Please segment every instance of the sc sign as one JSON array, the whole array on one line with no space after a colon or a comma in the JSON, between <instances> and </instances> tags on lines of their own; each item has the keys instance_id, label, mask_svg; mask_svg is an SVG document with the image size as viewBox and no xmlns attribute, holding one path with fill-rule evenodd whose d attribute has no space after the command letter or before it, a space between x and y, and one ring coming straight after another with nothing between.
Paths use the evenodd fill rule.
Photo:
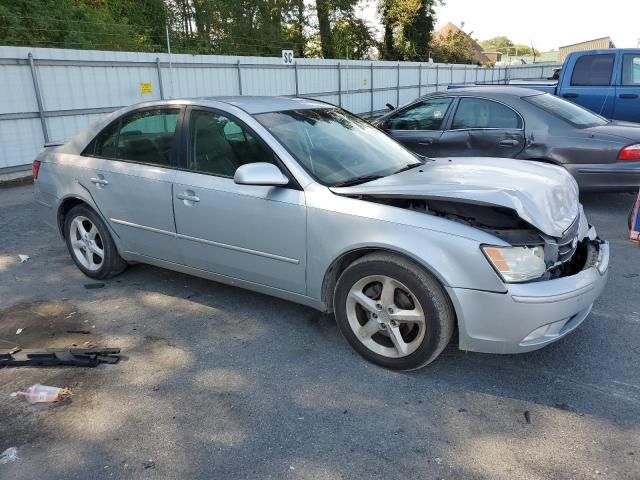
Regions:
<instances>
[{"instance_id":1,"label":"sc sign","mask_svg":"<svg viewBox=\"0 0 640 480\"><path fill-rule=\"evenodd\" d=\"M289 65L293 64L294 57L293 50L282 50L282 60L284 64Z\"/></svg>"}]
</instances>

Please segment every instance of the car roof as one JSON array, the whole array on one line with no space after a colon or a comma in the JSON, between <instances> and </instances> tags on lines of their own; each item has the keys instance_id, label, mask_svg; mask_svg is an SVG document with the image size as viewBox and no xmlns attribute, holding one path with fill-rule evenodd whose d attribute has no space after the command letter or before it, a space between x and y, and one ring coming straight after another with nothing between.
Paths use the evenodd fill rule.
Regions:
<instances>
[{"instance_id":1,"label":"car roof","mask_svg":"<svg viewBox=\"0 0 640 480\"><path fill-rule=\"evenodd\" d=\"M514 97L524 97L543 94L544 92L524 86L488 85L484 85L482 86L468 87L452 89L437 93L437 95L443 95L447 96L456 95L468 95L472 94L489 98Z\"/></svg>"},{"instance_id":2,"label":"car roof","mask_svg":"<svg viewBox=\"0 0 640 480\"><path fill-rule=\"evenodd\" d=\"M127 112L142 108L166 106L180 104L194 105L214 108L221 103L225 103L239 108L250 114L257 114L269 112L309 109L328 108L335 108L335 106L322 101L307 98L297 97L271 96L222 96L218 97L193 97L177 98L169 100L161 100L138 103L125 108L121 113Z\"/></svg>"}]
</instances>

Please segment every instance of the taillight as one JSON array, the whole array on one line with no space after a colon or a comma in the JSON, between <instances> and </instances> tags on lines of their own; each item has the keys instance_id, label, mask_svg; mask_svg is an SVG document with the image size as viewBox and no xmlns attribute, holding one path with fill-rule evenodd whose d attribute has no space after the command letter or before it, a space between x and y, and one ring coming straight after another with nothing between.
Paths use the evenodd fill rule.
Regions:
<instances>
[{"instance_id":1,"label":"taillight","mask_svg":"<svg viewBox=\"0 0 640 480\"><path fill-rule=\"evenodd\" d=\"M625 147L621 150L618 156L618 160L640 160L640 144L636 144Z\"/></svg>"},{"instance_id":2,"label":"taillight","mask_svg":"<svg viewBox=\"0 0 640 480\"><path fill-rule=\"evenodd\" d=\"M32 166L32 172L34 180L36 180L37 179L41 163L40 160L34 160Z\"/></svg>"}]
</instances>

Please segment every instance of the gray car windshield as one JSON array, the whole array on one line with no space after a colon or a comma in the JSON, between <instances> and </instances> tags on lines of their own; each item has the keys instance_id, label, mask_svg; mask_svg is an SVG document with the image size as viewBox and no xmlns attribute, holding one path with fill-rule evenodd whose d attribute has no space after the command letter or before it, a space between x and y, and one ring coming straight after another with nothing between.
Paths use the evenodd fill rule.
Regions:
<instances>
[{"instance_id":1,"label":"gray car windshield","mask_svg":"<svg viewBox=\"0 0 640 480\"><path fill-rule=\"evenodd\" d=\"M423 164L418 158L385 134L365 121L338 109L322 108L272 112L255 115L256 119L290 152L311 175L322 184L331 186L350 185L362 183Z\"/></svg>"},{"instance_id":2,"label":"gray car windshield","mask_svg":"<svg viewBox=\"0 0 640 480\"><path fill-rule=\"evenodd\" d=\"M574 126L578 128L584 128L604 125L608 123L606 119L586 109L568 101L551 94L546 93L539 95L525 97L525 100L550 113L560 117Z\"/></svg>"}]
</instances>

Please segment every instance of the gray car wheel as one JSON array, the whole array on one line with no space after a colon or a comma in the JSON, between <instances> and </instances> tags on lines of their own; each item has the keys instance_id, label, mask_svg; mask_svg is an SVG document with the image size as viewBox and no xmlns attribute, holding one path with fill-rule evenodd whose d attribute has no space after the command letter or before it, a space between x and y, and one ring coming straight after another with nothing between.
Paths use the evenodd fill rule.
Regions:
<instances>
[{"instance_id":1,"label":"gray car wheel","mask_svg":"<svg viewBox=\"0 0 640 480\"><path fill-rule=\"evenodd\" d=\"M97 279L105 279L119 274L126 268L127 264L120 256L108 229L100 217L91 209L83 205L77 205L70 210L65 217L64 228L65 241L72 258L79 269L87 276Z\"/></svg>"},{"instance_id":2,"label":"gray car wheel","mask_svg":"<svg viewBox=\"0 0 640 480\"><path fill-rule=\"evenodd\" d=\"M455 314L449 298L437 279L414 263L398 256L384 253L374 253L360 258L344 270L337 283L334 299L334 304L337 323L343 335L355 350L368 360L387 368L399 370L409 370L419 368L433 361L450 341L455 323Z\"/></svg>"}]
</instances>

